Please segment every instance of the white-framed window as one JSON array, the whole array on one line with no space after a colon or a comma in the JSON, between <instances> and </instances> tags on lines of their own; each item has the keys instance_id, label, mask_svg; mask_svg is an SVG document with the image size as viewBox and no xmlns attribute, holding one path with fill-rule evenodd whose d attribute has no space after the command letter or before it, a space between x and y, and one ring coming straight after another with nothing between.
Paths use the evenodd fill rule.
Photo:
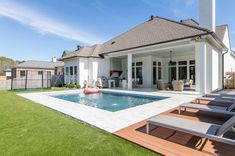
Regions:
<instances>
[{"instance_id":1,"label":"white-framed window","mask_svg":"<svg viewBox=\"0 0 235 156\"><path fill-rule=\"evenodd\" d=\"M69 67L65 67L67 68L65 69L66 75L69 75Z\"/></svg>"},{"instance_id":2,"label":"white-framed window","mask_svg":"<svg viewBox=\"0 0 235 156\"><path fill-rule=\"evenodd\" d=\"M74 75L78 75L76 74L78 73L77 66L74 66Z\"/></svg>"},{"instance_id":3,"label":"white-framed window","mask_svg":"<svg viewBox=\"0 0 235 156\"><path fill-rule=\"evenodd\" d=\"M73 75L74 71L73 73L73 66L70 66L70 75Z\"/></svg>"},{"instance_id":4,"label":"white-framed window","mask_svg":"<svg viewBox=\"0 0 235 156\"><path fill-rule=\"evenodd\" d=\"M195 75L196 77L195 66L195 60L190 60L189 63L189 79L192 80L193 80L193 84L195 84L195 79L196 79Z\"/></svg>"},{"instance_id":5,"label":"white-framed window","mask_svg":"<svg viewBox=\"0 0 235 156\"><path fill-rule=\"evenodd\" d=\"M38 71L38 75L42 75L43 73L43 71Z\"/></svg>"},{"instance_id":6,"label":"white-framed window","mask_svg":"<svg viewBox=\"0 0 235 156\"><path fill-rule=\"evenodd\" d=\"M187 78L187 76L188 72L187 74L188 69L188 65L187 62L189 61L179 61L178 64L178 79L181 80L186 80Z\"/></svg>"},{"instance_id":7,"label":"white-framed window","mask_svg":"<svg viewBox=\"0 0 235 156\"><path fill-rule=\"evenodd\" d=\"M143 62L139 61L137 62L133 62L132 65L132 79L139 82L137 83L140 85L144 84L143 83L143 78L142 74L143 72L142 73L143 69L142 65L143 67Z\"/></svg>"},{"instance_id":8,"label":"white-framed window","mask_svg":"<svg viewBox=\"0 0 235 156\"><path fill-rule=\"evenodd\" d=\"M195 60L181 60L179 61L172 61L170 64L170 61L168 65L169 73L168 71L169 75L169 80L170 82L174 80L184 80L188 79L193 80L193 81L195 85Z\"/></svg>"},{"instance_id":9,"label":"white-framed window","mask_svg":"<svg viewBox=\"0 0 235 156\"><path fill-rule=\"evenodd\" d=\"M177 80L177 62L175 61L171 61L173 62L169 62L168 67L169 65L169 82L174 81L172 80Z\"/></svg>"},{"instance_id":10,"label":"white-framed window","mask_svg":"<svg viewBox=\"0 0 235 156\"><path fill-rule=\"evenodd\" d=\"M153 71L152 70L153 74L153 84L155 85L157 80L163 79L162 78L162 63L159 61L153 61L153 69L152 67Z\"/></svg>"},{"instance_id":11,"label":"white-framed window","mask_svg":"<svg viewBox=\"0 0 235 156\"><path fill-rule=\"evenodd\" d=\"M21 70L20 72L20 76L21 78L26 76L26 71L25 70Z\"/></svg>"}]
</instances>

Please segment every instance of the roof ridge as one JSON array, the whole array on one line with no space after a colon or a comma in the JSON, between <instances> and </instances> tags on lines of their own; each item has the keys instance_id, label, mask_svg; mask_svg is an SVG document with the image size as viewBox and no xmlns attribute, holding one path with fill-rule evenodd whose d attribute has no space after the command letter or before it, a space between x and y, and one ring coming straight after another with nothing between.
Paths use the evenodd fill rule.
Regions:
<instances>
[{"instance_id":1,"label":"roof ridge","mask_svg":"<svg viewBox=\"0 0 235 156\"><path fill-rule=\"evenodd\" d=\"M198 22L192 18L187 18L189 19L182 20L180 21L184 21L191 20L197 24L199 25L199 22Z\"/></svg>"},{"instance_id":2,"label":"roof ridge","mask_svg":"<svg viewBox=\"0 0 235 156\"><path fill-rule=\"evenodd\" d=\"M219 27L224 26L228 27L228 24L220 24L222 25L218 25L215 27Z\"/></svg>"},{"instance_id":3,"label":"roof ridge","mask_svg":"<svg viewBox=\"0 0 235 156\"><path fill-rule=\"evenodd\" d=\"M183 23L170 19L158 16L156 16L154 17L158 18L171 22L182 25L196 29L203 31L205 31L209 33L213 32L209 30L208 29L200 27L201 26L196 26L190 25Z\"/></svg>"}]
</instances>

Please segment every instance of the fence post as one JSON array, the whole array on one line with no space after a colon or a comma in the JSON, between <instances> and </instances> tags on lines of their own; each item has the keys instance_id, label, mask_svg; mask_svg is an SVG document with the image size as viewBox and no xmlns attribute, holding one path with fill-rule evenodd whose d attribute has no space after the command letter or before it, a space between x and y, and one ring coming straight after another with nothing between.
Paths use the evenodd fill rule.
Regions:
<instances>
[{"instance_id":1,"label":"fence post","mask_svg":"<svg viewBox=\"0 0 235 156\"><path fill-rule=\"evenodd\" d=\"M13 90L13 79L14 77L13 72L13 68L11 71L11 90Z\"/></svg>"},{"instance_id":2,"label":"fence post","mask_svg":"<svg viewBox=\"0 0 235 156\"><path fill-rule=\"evenodd\" d=\"M44 82L43 78L44 80L43 75L43 70L42 73L42 90L44 86L43 85L43 80Z\"/></svg>"},{"instance_id":3,"label":"fence post","mask_svg":"<svg viewBox=\"0 0 235 156\"><path fill-rule=\"evenodd\" d=\"M26 70L25 85L25 90L27 90L27 86L28 76L28 70Z\"/></svg>"}]
</instances>

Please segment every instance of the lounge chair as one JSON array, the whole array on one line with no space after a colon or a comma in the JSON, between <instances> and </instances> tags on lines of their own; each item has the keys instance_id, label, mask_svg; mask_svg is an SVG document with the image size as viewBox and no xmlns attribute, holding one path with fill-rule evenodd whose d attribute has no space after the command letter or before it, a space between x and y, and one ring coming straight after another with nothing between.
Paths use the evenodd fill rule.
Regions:
<instances>
[{"instance_id":1,"label":"lounge chair","mask_svg":"<svg viewBox=\"0 0 235 156\"><path fill-rule=\"evenodd\" d=\"M204 95L204 97L208 97L217 98L235 98L235 95L231 94L227 94L223 93L220 94L216 93L210 93L212 94L208 94Z\"/></svg>"},{"instance_id":2,"label":"lounge chair","mask_svg":"<svg viewBox=\"0 0 235 156\"><path fill-rule=\"evenodd\" d=\"M185 112L187 108L195 109L207 112L216 113L231 115L235 115L235 112L231 112L235 109L235 103L228 107L221 106L205 105L197 104L187 103L183 103L185 104L181 104L178 109L178 113L181 114L182 107L183 108Z\"/></svg>"},{"instance_id":3,"label":"lounge chair","mask_svg":"<svg viewBox=\"0 0 235 156\"><path fill-rule=\"evenodd\" d=\"M195 98L196 103L200 103L201 100L204 101L216 102L221 103L229 103L233 104L235 100L235 98L225 98L221 97L217 98L207 97L197 97L199 98Z\"/></svg>"},{"instance_id":4,"label":"lounge chair","mask_svg":"<svg viewBox=\"0 0 235 156\"><path fill-rule=\"evenodd\" d=\"M227 121L224 124L220 125L208 123L186 119L165 115L158 115L156 116L151 118L147 120L146 131L148 135L149 133L149 124L153 125L168 128L177 131L179 131L197 136L224 143L228 144L235 145L235 140L223 137L225 133L231 130L235 131L234 130L233 128L235 125L235 116L233 116Z\"/></svg>"}]
</instances>

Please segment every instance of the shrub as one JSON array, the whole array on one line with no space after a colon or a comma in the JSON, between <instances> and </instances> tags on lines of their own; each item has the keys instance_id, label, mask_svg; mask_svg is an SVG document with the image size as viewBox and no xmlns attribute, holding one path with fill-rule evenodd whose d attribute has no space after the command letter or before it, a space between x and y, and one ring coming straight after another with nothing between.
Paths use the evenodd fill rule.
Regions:
<instances>
[{"instance_id":1,"label":"shrub","mask_svg":"<svg viewBox=\"0 0 235 156\"><path fill-rule=\"evenodd\" d=\"M75 88L76 85L74 84L66 84L65 86L68 88Z\"/></svg>"},{"instance_id":2,"label":"shrub","mask_svg":"<svg viewBox=\"0 0 235 156\"><path fill-rule=\"evenodd\" d=\"M57 87L63 87L63 84L58 84Z\"/></svg>"},{"instance_id":3,"label":"shrub","mask_svg":"<svg viewBox=\"0 0 235 156\"><path fill-rule=\"evenodd\" d=\"M80 89L81 87L78 83L76 86L77 89Z\"/></svg>"}]
</instances>

